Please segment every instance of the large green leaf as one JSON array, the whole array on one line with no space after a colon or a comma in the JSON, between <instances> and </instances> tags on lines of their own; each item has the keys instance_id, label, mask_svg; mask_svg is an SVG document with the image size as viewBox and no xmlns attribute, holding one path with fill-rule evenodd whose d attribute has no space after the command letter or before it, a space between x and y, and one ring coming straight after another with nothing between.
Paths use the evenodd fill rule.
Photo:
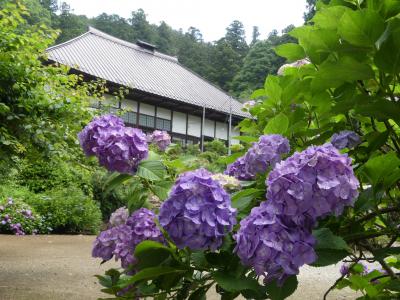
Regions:
<instances>
[{"instance_id":1,"label":"large green leaf","mask_svg":"<svg viewBox=\"0 0 400 300\"><path fill-rule=\"evenodd\" d=\"M264 133L267 134L284 134L287 130L289 125L289 121L288 117L284 114L280 113L268 121L267 125L264 129Z\"/></svg>"},{"instance_id":2,"label":"large green leaf","mask_svg":"<svg viewBox=\"0 0 400 300\"><path fill-rule=\"evenodd\" d=\"M182 269L177 269L172 267L166 266L159 266L157 267L152 267L143 269L125 281L121 286L121 287L125 287L129 285L133 284L142 280L150 280L155 279L163 275L168 274L183 273L187 271L188 270Z\"/></svg>"},{"instance_id":3,"label":"large green leaf","mask_svg":"<svg viewBox=\"0 0 400 300\"><path fill-rule=\"evenodd\" d=\"M379 184L383 184L388 187L396 182L400 177L399 169L400 165L400 160L394 152L389 153L374 157L368 160L366 164L365 163L360 172L368 178L371 183L375 186Z\"/></svg>"},{"instance_id":4,"label":"large green leaf","mask_svg":"<svg viewBox=\"0 0 400 300\"><path fill-rule=\"evenodd\" d=\"M317 240L316 249L326 249L343 250L347 250L348 246L344 240L344 239L338 236L334 235L330 229L326 228L322 228L313 231L313 235L316 239Z\"/></svg>"},{"instance_id":5,"label":"large green leaf","mask_svg":"<svg viewBox=\"0 0 400 300\"><path fill-rule=\"evenodd\" d=\"M338 263L340 261L349 255L348 251L343 250L323 249L317 249L316 252L317 256L317 260L313 263L312 262L311 266L318 267L322 267Z\"/></svg>"},{"instance_id":6,"label":"large green leaf","mask_svg":"<svg viewBox=\"0 0 400 300\"><path fill-rule=\"evenodd\" d=\"M394 49L400 49L400 19L395 19L389 23L384 33L378 41L376 46L379 46L379 50L376 54L374 60L377 66L383 70L391 74L400 72L400 51L394 51Z\"/></svg>"},{"instance_id":7,"label":"large green leaf","mask_svg":"<svg viewBox=\"0 0 400 300\"><path fill-rule=\"evenodd\" d=\"M339 33L345 40L354 45L362 47L374 47L376 42L382 34L385 29L384 21L378 12L371 10L363 9L354 11L352 10L348 10L345 12L340 20L338 30Z\"/></svg>"},{"instance_id":8,"label":"large green leaf","mask_svg":"<svg viewBox=\"0 0 400 300\"><path fill-rule=\"evenodd\" d=\"M151 189L154 193L160 200L164 200L167 199L169 192L173 184L173 182L167 181L158 181L153 185L152 184Z\"/></svg>"},{"instance_id":9,"label":"large green leaf","mask_svg":"<svg viewBox=\"0 0 400 300\"><path fill-rule=\"evenodd\" d=\"M138 266L137 264L138 269L143 269L160 265L164 261L171 255L171 249L167 247L160 243L153 241L144 241L136 246L134 255L138 260Z\"/></svg>"},{"instance_id":10,"label":"large green leaf","mask_svg":"<svg viewBox=\"0 0 400 300\"><path fill-rule=\"evenodd\" d=\"M121 174L114 172L116 173L112 173L107 179L104 185L104 193L107 194L109 193L122 184L126 181L132 178L132 175L126 174Z\"/></svg>"},{"instance_id":11,"label":"large green leaf","mask_svg":"<svg viewBox=\"0 0 400 300\"><path fill-rule=\"evenodd\" d=\"M151 181L159 181L163 179L165 175L165 168L161 161L157 160L144 160L140 162L140 163L136 174L140 177Z\"/></svg>"},{"instance_id":12,"label":"large green leaf","mask_svg":"<svg viewBox=\"0 0 400 300\"><path fill-rule=\"evenodd\" d=\"M342 6L335 6L331 7L327 7L322 9L316 13L316 14L313 18L313 22L319 27L327 29L336 30L337 30L339 23L340 20L343 15L349 8Z\"/></svg>"},{"instance_id":13,"label":"large green leaf","mask_svg":"<svg viewBox=\"0 0 400 300\"><path fill-rule=\"evenodd\" d=\"M286 58L290 61L294 61L299 60L305 57L305 53L303 48L298 44L292 43L286 43L288 44L283 44L276 47L275 51L278 55Z\"/></svg>"},{"instance_id":14,"label":"large green leaf","mask_svg":"<svg viewBox=\"0 0 400 300\"><path fill-rule=\"evenodd\" d=\"M268 294L271 300L281 300L285 299L291 295L296 290L298 285L298 281L296 276L292 276L288 278L287 278L282 286L278 286L276 282L274 281L270 283L267 284L266 287Z\"/></svg>"},{"instance_id":15,"label":"large green leaf","mask_svg":"<svg viewBox=\"0 0 400 300\"><path fill-rule=\"evenodd\" d=\"M254 188L250 188L239 191L232 195L232 207L236 208L240 211L247 207L251 202L251 201L257 197L261 196L264 192L264 190L262 190Z\"/></svg>"},{"instance_id":16,"label":"large green leaf","mask_svg":"<svg viewBox=\"0 0 400 300\"><path fill-rule=\"evenodd\" d=\"M369 79L374 77L374 73L371 67L367 64L361 63L354 59L347 56L343 56L337 61L327 61L320 65L319 69L314 78L311 85L314 90L324 90L328 88L334 88L339 86L346 82L356 82L354 81Z\"/></svg>"},{"instance_id":17,"label":"large green leaf","mask_svg":"<svg viewBox=\"0 0 400 300\"><path fill-rule=\"evenodd\" d=\"M240 292L244 290L252 290L261 296L266 295L265 288L258 283L255 279L243 277L238 278L233 276L234 275L221 271L213 273L213 277L216 281L225 291L232 292Z\"/></svg>"}]
</instances>

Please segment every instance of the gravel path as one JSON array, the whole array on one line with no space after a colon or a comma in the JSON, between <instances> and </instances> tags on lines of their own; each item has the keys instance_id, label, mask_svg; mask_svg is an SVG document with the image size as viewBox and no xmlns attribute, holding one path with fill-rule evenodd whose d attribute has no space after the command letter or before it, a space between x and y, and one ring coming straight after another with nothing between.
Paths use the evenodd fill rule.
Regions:
<instances>
[{"instance_id":1,"label":"gravel path","mask_svg":"<svg viewBox=\"0 0 400 300\"><path fill-rule=\"evenodd\" d=\"M5 235L0 235L0 300L93 300L106 295L100 292L100 287L97 283L97 279L93 275L102 273L109 268L117 265L111 262L100 266L99 260L92 259L90 255L93 236L63 236L57 235L25 236L21 237ZM335 280L338 274L338 266L323 268L315 268L307 267L302 269L299 278L299 288L289 299L308 300L321 299L324 292ZM356 299L355 294L348 290L333 292L328 299ZM211 291L207 297L208 300L216 300L220 298Z\"/></svg>"}]
</instances>

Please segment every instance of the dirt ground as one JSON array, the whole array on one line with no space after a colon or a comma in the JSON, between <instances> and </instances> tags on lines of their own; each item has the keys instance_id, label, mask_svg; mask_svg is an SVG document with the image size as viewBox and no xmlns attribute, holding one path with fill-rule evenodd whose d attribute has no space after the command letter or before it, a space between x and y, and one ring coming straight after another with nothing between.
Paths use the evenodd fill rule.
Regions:
<instances>
[{"instance_id":1,"label":"dirt ground","mask_svg":"<svg viewBox=\"0 0 400 300\"><path fill-rule=\"evenodd\" d=\"M25 236L21 237L5 235L0 235L0 300L91 300L107 296L100 292L100 288L94 275L103 273L106 269L117 265L110 262L100 266L100 261L92 258L90 254L94 236L79 236L55 235ZM324 292L337 278L339 265L325 268L315 268L307 267L302 269L299 278L299 289L288 299L305 300L321 299ZM349 290L333 292L328 299L356 299L355 295ZM207 296L207 300L216 300L220 298L211 291Z\"/></svg>"}]
</instances>

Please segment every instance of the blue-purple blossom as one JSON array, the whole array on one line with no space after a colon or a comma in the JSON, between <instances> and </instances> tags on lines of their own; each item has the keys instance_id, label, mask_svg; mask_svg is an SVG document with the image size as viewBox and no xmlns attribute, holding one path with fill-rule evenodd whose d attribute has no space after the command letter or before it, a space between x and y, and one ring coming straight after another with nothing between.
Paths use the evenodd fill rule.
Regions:
<instances>
[{"instance_id":1,"label":"blue-purple blossom","mask_svg":"<svg viewBox=\"0 0 400 300\"><path fill-rule=\"evenodd\" d=\"M120 208L119 208L114 212L111 215L109 220L109 224L113 227L125 224L129 216L129 211L126 207L122 207Z\"/></svg>"},{"instance_id":2,"label":"blue-purple blossom","mask_svg":"<svg viewBox=\"0 0 400 300\"><path fill-rule=\"evenodd\" d=\"M272 134L270 135L266 135L260 136L259 141L253 144L251 148L247 151L245 155L236 160L233 164L230 164L225 172L225 174L236 177L241 180L254 180L257 174L265 173L270 166L274 167L276 163L280 161L283 154L287 154L290 150L289 141L283 136L276 134Z\"/></svg>"},{"instance_id":3,"label":"blue-purple blossom","mask_svg":"<svg viewBox=\"0 0 400 300\"><path fill-rule=\"evenodd\" d=\"M156 216L152 211L142 208L133 213L126 221L126 223L109 229L102 232L100 234L96 239L93 246L92 255L94 257L99 257L105 260L110 260L114 255L116 260L121 260L121 266L124 268L128 268L136 263L134 252L137 245L144 240L151 240L159 242L163 242L163 236L155 221Z\"/></svg>"},{"instance_id":4,"label":"blue-purple blossom","mask_svg":"<svg viewBox=\"0 0 400 300\"><path fill-rule=\"evenodd\" d=\"M247 152L244 157L247 172L254 175L266 172L269 166L274 167L281 159L281 155L289 153L290 149L289 141L284 137L275 133L270 135L262 135L257 143L253 143L253 145Z\"/></svg>"},{"instance_id":5,"label":"blue-purple blossom","mask_svg":"<svg viewBox=\"0 0 400 300\"><path fill-rule=\"evenodd\" d=\"M88 156L96 155L100 140L104 139L104 134L108 132L112 128L119 128L124 127L124 123L122 119L111 114L95 117L78 135L79 140L84 153Z\"/></svg>"},{"instance_id":6,"label":"blue-purple blossom","mask_svg":"<svg viewBox=\"0 0 400 300\"><path fill-rule=\"evenodd\" d=\"M350 271L349 266L348 264L343 263L340 268L340 273L342 276L346 276L348 275Z\"/></svg>"},{"instance_id":7,"label":"blue-purple blossom","mask_svg":"<svg viewBox=\"0 0 400 300\"><path fill-rule=\"evenodd\" d=\"M116 171L122 173L134 173L137 169L139 162L148 157L148 147L145 134L140 129L128 127L122 127L117 129L113 129L108 132L101 141L99 149L96 155L98 157L100 165L104 166L110 171Z\"/></svg>"},{"instance_id":8,"label":"blue-purple blossom","mask_svg":"<svg viewBox=\"0 0 400 300\"><path fill-rule=\"evenodd\" d=\"M7 205L13 205L14 202L12 198L8 198L7 201L8 199Z\"/></svg>"},{"instance_id":9,"label":"blue-purple blossom","mask_svg":"<svg viewBox=\"0 0 400 300\"><path fill-rule=\"evenodd\" d=\"M225 169L224 174L235 177L236 178L240 180L252 180L256 177L254 175L247 172L246 169L246 163L244 159L244 156L240 157L236 160L236 161L231 164L228 165L226 171Z\"/></svg>"},{"instance_id":10,"label":"blue-purple blossom","mask_svg":"<svg viewBox=\"0 0 400 300\"><path fill-rule=\"evenodd\" d=\"M345 130L338 133L335 133L331 138L331 142L333 146L340 150L346 148L351 149L355 147L359 144L361 143L361 139L359 135L356 133L352 131Z\"/></svg>"},{"instance_id":11,"label":"blue-purple blossom","mask_svg":"<svg viewBox=\"0 0 400 300\"><path fill-rule=\"evenodd\" d=\"M107 116L97 117L82 130L78 136L82 147L86 155L95 155L98 159L100 164L110 171L116 171L122 173L134 173L136 170L140 161L147 157L148 153L148 147L145 134L139 129L124 126L122 119L111 115L105 115Z\"/></svg>"},{"instance_id":12,"label":"blue-purple blossom","mask_svg":"<svg viewBox=\"0 0 400 300\"><path fill-rule=\"evenodd\" d=\"M308 217L315 221L318 218L329 214L340 215L345 206L352 206L358 195L359 182L355 176L351 164L351 159L345 154L339 153L337 149L330 144L326 144L322 146L312 146L299 153L298 152L284 161L278 163L267 179L266 184L268 187L267 198L273 205L275 212L288 217L301 226Z\"/></svg>"},{"instance_id":13,"label":"blue-purple blossom","mask_svg":"<svg viewBox=\"0 0 400 300\"><path fill-rule=\"evenodd\" d=\"M98 236L94 242L92 252L92 256L101 258L105 261L109 260L113 257L116 244L119 238L119 234L120 230L124 230L123 226L126 225L121 225L119 226L110 228L110 229L101 232Z\"/></svg>"},{"instance_id":14,"label":"blue-purple blossom","mask_svg":"<svg viewBox=\"0 0 400 300\"><path fill-rule=\"evenodd\" d=\"M234 237L237 243L234 252L236 252L244 265L253 267L257 275L264 276L266 281L276 280L281 284L288 276L298 274L299 269L302 265L311 263L316 260L316 255L313 248L315 244L315 240L307 227L299 227L289 218L275 214L273 209L268 201L264 201L259 207L254 207L249 215L240 222L240 229Z\"/></svg>"},{"instance_id":15,"label":"blue-purple blossom","mask_svg":"<svg viewBox=\"0 0 400 300\"><path fill-rule=\"evenodd\" d=\"M24 232L22 227L20 223L15 223L17 224L11 224L10 227L14 234L17 235L25 235L25 232Z\"/></svg>"},{"instance_id":16,"label":"blue-purple blossom","mask_svg":"<svg viewBox=\"0 0 400 300\"><path fill-rule=\"evenodd\" d=\"M169 132L158 130L154 130L153 133L148 136L148 142L151 143L155 144L161 151L165 151L168 146L171 142L171 136L167 133Z\"/></svg>"},{"instance_id":17,"label":"blue-purple blossom","mask_svg":"<svg viewBox=\"0 0 400 300\"><path fill-rule=\"evenodd\" d=\"M168 233L170 237L179 248L189 247L194 250L210 249L213 251L220 247L223 241L223 237L234 228L232 227L236 222L236 209L232 208L229 194L223 188L217 181L212 178L212 174L203 168L197 170L188 172L181 174L172 189L168 199L162 205L160 209L159 219L160 223Z\"/></svg>"}]
</instances>

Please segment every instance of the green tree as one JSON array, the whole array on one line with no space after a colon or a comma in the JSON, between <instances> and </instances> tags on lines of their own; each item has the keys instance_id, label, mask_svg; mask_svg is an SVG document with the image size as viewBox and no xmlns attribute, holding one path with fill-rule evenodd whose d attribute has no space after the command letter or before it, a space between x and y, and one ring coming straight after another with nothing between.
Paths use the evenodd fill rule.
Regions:
<instances>
[{"instance_id":1,"label":"green tree","mask_svg":"<svg viewBox=\"0 0 400 300\"><path fill-rule=\"evenodd\" d=\"M87 17L83 15L76 15L71 12L71 8L67 3L63 2L60 9L60 14L54 23L53 28L60 29L61 32L56 41L56 44L61 43L76 37L82 34L87 31L88 27L89 21Z\"/></svg>"},{"instance_id":2,"label":"green tree","mask_svg":"<svg viewBox=\"0 0 400 300\"><path fill-rule=\"evenodd\" d=\"M157 38L154 29L149 23L147 19L146 15L143 9L138 9L138 10L131 13L131 18L128 19L128 21L132 27L135 38L136 39L142 40L151 43L155 43Z\"/></svg>"},{"instance_id":3,"label":"green tree","mask_svg":"<svg viewBox=\"0 0 400 300\"><path fill-rule=\"evenodd\" d=\"M241 57L224 38L215 43L213 49L213 53L211 58L211 62L214 68L213 70L212 79L215 82L224 90L229 91L231 86L231 83L234 77L241 68Z\"/></svg>"},{"instance_id":4,"label":"green tree","mask_svg":"<svg viewBox=\"0 0 400 300\"><path fill-rule=\"evenodd\" d=\"M176 54L176 50L175 46L173 42L173 31L171 27L167 25L163 20L157 28L157 37L156 44L158 48L159 51L168 54L172 55Z\"/></svg>"},{"instance_id":5,"label":"green tree","mask_svg":"<svg viewBox=\"0 0 400 300\"><path fill-rule=\"evenodd\" d=\"M249 48L246 42L246 39L245 32L243 24L239 21L238 20L234 20L226 29L225 39L226 43L228 43L235 52L238 53L241 58L245 56Z\"/></svg>"},{"instance_id":6,"label":"green tree","mask_svg":"<svg viewBox=\"0 0 400 300\"><path fill-rule=\"evenodd\" d=\"M250 47L254 45L259 39L260 34L258 26L253 26L252 36L252 40L250 46Z\"/></svg>"},{"instance_id":7,"label":"green tree","mask_svg":"<svg viewBox=\"0 0 400 300\"><path fill-rule=\"evenodd\" d=\"M12 160L22 158L34 161L54 156L63 159L68 159L76 154L77 146L76 134L81 128L81 123L91 117L87 109L90 85L82 84L81 79L75 75L69 75L67 68L50 66L42 63L46 58L45 49L54 42L56 36L54 31L46 29L43 25L29 26L21 16L29 13L23 5L8 4L0 13L0 51L1 55L0 74L0 153L3 165Z\"/></svg>"},{"instance_id":8,"label":"green tree","mask_svg":"<svg viewBox=\"0 0 400 300\"><path fill-rule=\"evenodd\" d=\"M288 34L295 26L291 25L282 30L282 35L278 35L278 31L274 30L270 33L267 40L260 41L253 45L247 55L244 59L242 67L235 77L232 83L232 90L234 94L243 98L247 98L253 90L261 88L263 86L265 77L270 74L275 74L281 65L285 62L284 58L280 57L275 53L274 48L279 45L290 42L296 42L296 40Z\"/></svg>"},{"instance_id":9,"label":"green tree","mask_svg":"<svg viewBox=\"0 0 400 300\"><path fill-rule=\"evenodd\" d=\"M90 24L92 24L95 28L105 32L109 34L124 40L132 42L136 42L135 41L133 29L126 19L115 14L109 15L103 12L102 14L90 20Z\"/></svg>"}]
</instances>

